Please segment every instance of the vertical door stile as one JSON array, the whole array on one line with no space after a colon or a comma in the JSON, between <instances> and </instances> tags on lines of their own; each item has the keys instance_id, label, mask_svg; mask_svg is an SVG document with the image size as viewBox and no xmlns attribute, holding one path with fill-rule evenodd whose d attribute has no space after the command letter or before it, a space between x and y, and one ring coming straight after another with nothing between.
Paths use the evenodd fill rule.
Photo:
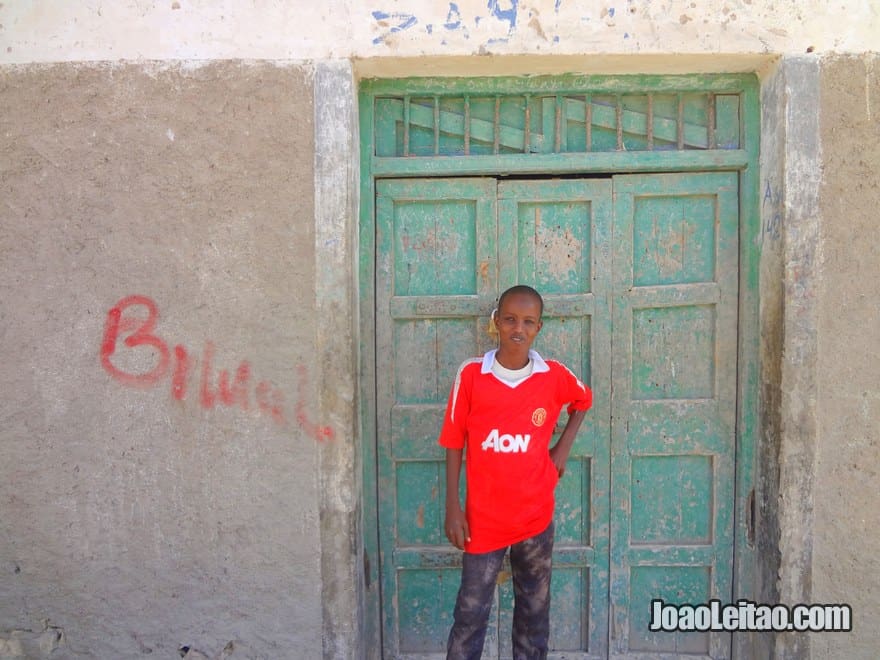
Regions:
<instances>
[{"instance_id":1,"label":"vertical door stile","mask_svg":"<svg viewBox=\"0 0 880 660\"><path fill-rule=\"evenodd\" d=\"M627 650L627 635L626 626L628 606L627 583L622 551L628 544L629 502L625 492L616 486L626 477L628 467L626 459L626 403L630 398L629 381L617 375L628 373L631 362L631 328L627 317L629 313L627 294L632 277L632 251L626 247L631 244L632 196L622 192L619 178L614 180L614 217L612 223L614 237L612 259L613 263L611 293L612 324L613 328L611 382L613 388L610 459L611 485L611 510L615 512L610 521L610 581L609 596L613 618L610 622L610 656L619 655Z\"/></svg>"},{"instance_id":2,"label":"vertical door stile","mask_svg":"<svg viewBox=\"0 0 880 660\"><path fill-rule=\"evenodd\" d=\"M594 484L585 494L590 500L592 534L590 540L595 553L596 577L590 584L591 611L594 619L590 628L591 656L605 658L608 654L609 599L610 583L611 458L612 372L613 340L611 308L613 279L612 255L613 237L613 185L610 179L594 182L601 186L593 200L593 239L591 285L593 296L593 309L591 342L593 347L591 381L594 398L593 410L589 413L593 443L592 451L595 464Z\"/></svg>"}]
</instances>

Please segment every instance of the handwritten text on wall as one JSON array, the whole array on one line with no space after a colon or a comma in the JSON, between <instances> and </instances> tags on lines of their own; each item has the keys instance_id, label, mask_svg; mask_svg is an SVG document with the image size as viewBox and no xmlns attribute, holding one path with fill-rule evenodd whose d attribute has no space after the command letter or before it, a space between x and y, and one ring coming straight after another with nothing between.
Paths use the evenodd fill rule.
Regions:
<instances>
[{"instance_id":1,"label":"handwritten text on wall","mask_svg":"<svg viewBox=\"0 0 880 660\"><path fill-rule=\"evenodd\" d=\"M157 386L170 374L170 389L172 397L179 401L187 400L190 378L196 368L196 360L185 346L178 344L171 348L166 340L157 334L156 327L159 316L158 306L151 298L141 295L131 295L123 298L108 311L100 351L101 364L107 373L117 381L129 387L151 388ZM206 341L202 349L198 382L198 400L201 407L208 410L220 405L239 408L244 411L255 410L270 417L279 425L284 426L287 422L284 392L269 380L259 380L254 377L250 363L243 359L234 371L219 369L215 375L214 360L215 347L212 341ZM297 367L297 398L294 404L295 418L300 427L317 440L328 440L334 437L333 429L310 421L304 405L307 373L303 364ZM149 346L156 354L152 368L145 371L130 371L118 365L121 360L114 361L123 351L136 349Z\"/></svg>"}]
</instances>

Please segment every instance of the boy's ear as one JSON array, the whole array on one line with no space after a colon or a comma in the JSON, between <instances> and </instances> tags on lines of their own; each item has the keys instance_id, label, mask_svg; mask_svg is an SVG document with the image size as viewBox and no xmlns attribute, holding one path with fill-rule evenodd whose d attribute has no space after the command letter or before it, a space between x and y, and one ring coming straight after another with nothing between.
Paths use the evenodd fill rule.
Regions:
<instances>
[{"instance_id":1,"label":"boy's ear","mask_svg":"<svg viewBox=\"0 0 880 660\"><path fill-rule=\"evenodd\" d=\"M490 320L488 324L487 330L489 335L496 338L498 337L499 333L497 313L498 312L497 308L492 310L490 316Z\"/></svg>"}]
</instances>

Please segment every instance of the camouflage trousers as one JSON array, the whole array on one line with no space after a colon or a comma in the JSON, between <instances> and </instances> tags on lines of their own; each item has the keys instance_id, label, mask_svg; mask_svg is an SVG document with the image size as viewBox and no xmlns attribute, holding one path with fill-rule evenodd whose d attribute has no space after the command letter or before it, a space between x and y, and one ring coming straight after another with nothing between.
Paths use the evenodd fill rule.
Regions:
<instances>
[{"instance_id":1,"label":"camouflage trousers","mask_svg":"<svg viewBox=\"0 0 880 660\"><path fill-rule=\"evenodd\" d=\"M548 649L549 626L550 588L554 526L552 521L544 532L510 546L510 561L514 590L514 606L512 636L513 660L538 660L546 658ZM496 583L507 547L490 552L477 554L464 553L461 583L454 611L454 622L447 642L447 660L478 660L482 654Z\"/></svg>"}]
</instances>

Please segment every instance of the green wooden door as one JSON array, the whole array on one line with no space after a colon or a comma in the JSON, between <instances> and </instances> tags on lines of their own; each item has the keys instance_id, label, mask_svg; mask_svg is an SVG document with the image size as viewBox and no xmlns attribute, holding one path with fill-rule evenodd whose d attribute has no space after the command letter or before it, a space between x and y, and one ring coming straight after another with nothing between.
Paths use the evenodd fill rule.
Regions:
<instances>
[{"instance_id":1,"label":"green wooden door","mask_svg":"<svg viewBox=\"0 0 880 660\"><path fill-rule=\"evenodd\" d=\"M613 324L611 502L611 656L630 658L643 651L659 658L691 654L724 659L730 654L730 636L695 633L649 633L650 600L660 598L672 603L703 603L714 597L729 603L732 593L737 334L738 207L737 174L730 173L623 176L614 178Z\"/></svg>"},{"instance_id":2,"label":"green wooden door","mask_svg":"<svg viewBox=\"0 0 880 660\"><path fill-rule=\"evenodd\" d=\"M450 386L462 361L488 345L483 312L492 305L498 287L496 187L495 179L377 181L376 317L378 510L383 608L383 642L385 658L428 657L444 649L459 581L459 555L443 535L444 499L444 453L436 443ZM489 638L498 639L494 626Z\"/></svg>"},{"instance_id":3,"label":"green wooden door","mask_svg":"<svg viewBox=\"0 0 880 660\"><path fill-rule=\"evenodd\" d=\"M534 347L543 355L561 360L588 384L596 384L594 404L577 437L565 473L556 490L556 532L552 586L551 647L568 658L605 657L607 641L609 446L610 390L600 385L610 380L611 329L609 309L610 279L611 179L530 181L500 182L499 187L499 260L502 289L516 282L534 285L545 299L544 324ZM511 657L513 586L506 578L499 589L500 615L499 629L501 657ZM556 431L561 432L568 415L561 414Z\"/></svg>"},{"instance_id":4,"label":"green wooden door","mask_svg":"<svg viewBox=\"0 0 880 660\"><path fill-rule=\"evenodd\" d=\"M442 658L458 584L460 556L443 538L443 454L436 442L448 391L460 362L493 346L486 330L488 315L502 289L518 281L536 286L545 296L545 324L535 348L566 363L594 388L594 405L579 435L565 476L557 488L557 537L554 562L551 644L557 658L601 658L638 650L684 652L709 642L647 637L647 610L652 596L676 600L662 586L684 584L687 597L730 594L733 461L732 437L717 437L728 429L703 409L722 410L734 397L735 360L715 344L736 344L736 178L734 174L495 182L494 178L377 181L376 299L377 489L385 657ZM506 570L501 576L484 657L509 657L512 587ZM715 407L701 390L709 350ZM712 641L713 657L725 657L724 641ZM669 364L663 360L683 342L685 350ZM732 421L733 408L718 413ZM651 435L658 428L665 434L661 441ZM649 487L652 498L640 508ZM700 506L708 496L711 512Z\"/></svg>"}]
</instances>

